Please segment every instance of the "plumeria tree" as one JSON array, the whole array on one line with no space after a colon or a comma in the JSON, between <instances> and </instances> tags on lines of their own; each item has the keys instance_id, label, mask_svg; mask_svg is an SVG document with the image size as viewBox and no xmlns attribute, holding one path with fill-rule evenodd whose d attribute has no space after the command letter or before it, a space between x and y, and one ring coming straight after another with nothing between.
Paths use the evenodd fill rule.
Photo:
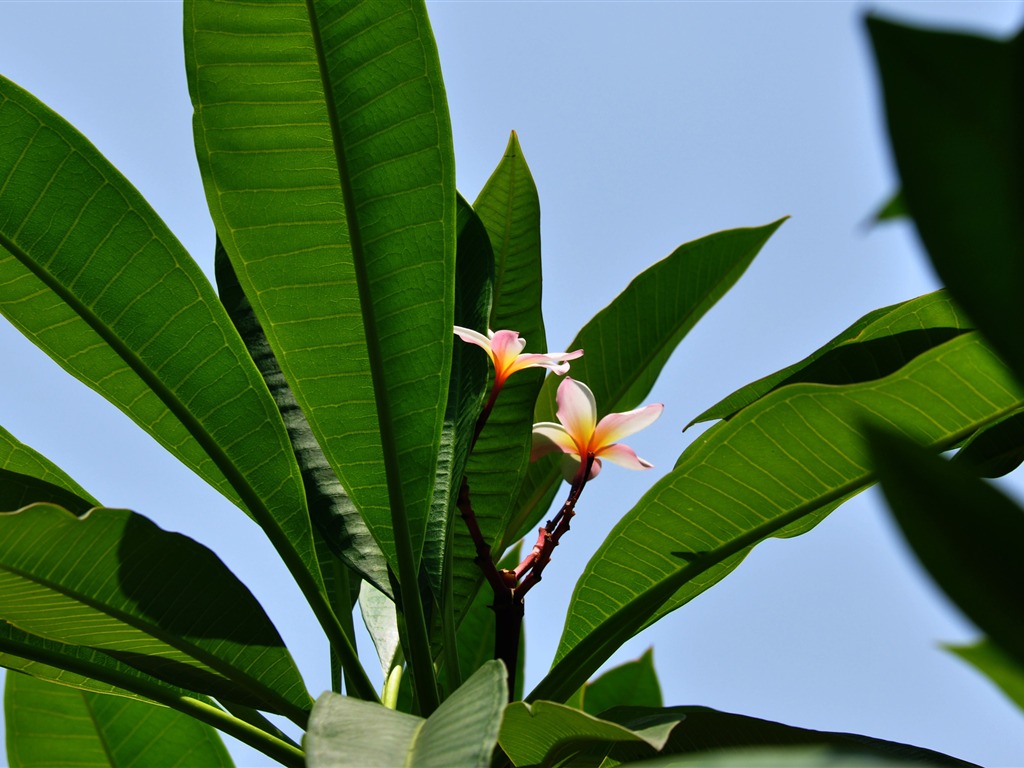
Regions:
<instances>
[{"instance_id":1,"label":"plumeria tree","mask_svg":"<svg viewBox=\"0 0 1024 768\"><path fill-rule=\"evenodd\" d=\"M104 397L260 526L280 556L330 643L331 680L304 680L268 614L214 552L190 538L159 529L140 512L108 508L46 457L0 429L0 665L6 668L7 753L12 765L230 764L219 729L286 765L419 766L820 763L958 765L956 758L864 736L817 732L697 706L664 706L650 656L598 675L621 644L725 578L760 541L804 533L881 474L890 489L918 471L907 437L934 451L958 448L973 474L1020 463L1018 343L1004 330L1020 307L1013 293L995 323L954 268L946 290L873 311L803 360L740 389L693 419L715 422L614 526L577 581L551 670L532 691L524 691L520 660L528 592L539 587L587 489L615 481L614 471L652 466L621 441L657 420L662 404L643 404L672 352L708 309L735 283L782 222L718 232L682 245L641 273L559 353L544 350L537 191L515 134L490 179L472 204L455 190L452 139L438 57L422 1L309 0L304 4L185 0L184 43L197 157L216 234L214 286L142 197L79 132L17 84L0 78L0 313L65 369ZM1019 256L1019 173L980 151L976 159L999 183L963 182L949 152L915 155L931 136L976 147L974 137L924 130L902 111L919 81L965 71L985 84L987 147L1015 158L1018 44L939 36L872 22L887 89L906 206L936 258L959 263L945 244L985 234L1011 279ZM999 681L1013 680L1020 651L1005 551L989 559L921 556L992 638L973 658ZM356 612L370 633L384 682L376 687L353 640ZM1014 541L1016 515L997 502L983 540ZM894 492L901 522L936 503ZM960 214L970 190L983 193L988 220ZM957 553L965 537L953 515L940 551ZM920 113L957 123L926 99ZM928 527L908 523L908 537L927 541Z\"/></svg>"}]
</instances>

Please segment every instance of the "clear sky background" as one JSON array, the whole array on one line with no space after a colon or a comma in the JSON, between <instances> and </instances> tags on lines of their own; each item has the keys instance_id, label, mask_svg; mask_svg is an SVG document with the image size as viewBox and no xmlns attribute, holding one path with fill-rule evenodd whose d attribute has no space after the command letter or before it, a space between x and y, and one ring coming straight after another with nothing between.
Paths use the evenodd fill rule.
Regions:
<instances>
[{"instance_id":1,"label":"clear sky background","mask_svg":"<svg viewBox=\"0 0 1024 768\"><path fill-rule=\"evenodd\" d=\"M884 130L877 80L862 19L872 9L886 17L1008 36L1024 22L1022 2L500 2L429 1L453 118L459 190L472 201L501 156L511 129L516 130L538 186L543 213L544 300L550 349L564 349L578 329L642 270L685 242L722 229L763 224L790 215L743 278L683 342L647 401L667 404L661 421L629 442L657 469L634 474L610 465L578 505L579 517L527 604L527 687L539 682L553 657L574 580L613 524L666 471L700 430L680 431L690 419L733 389L804 357L865 313L937 287L912 227L904 222L868 227L869 216L897 187ZM698 704L812 728L855 732L925 746L989 766L1024 766L1024 718L991 684L941 648L976 636L908 555L874 491L846 504L803 538L762 543L728 579L630 642L614 661L633 659L652 644L667 704ZM7 2L0 2L0 73L27 88L81 129L148 198L208 274L212 274L213 235L194 158L182 55L180 2ZM132 508L213 548L261 600L292 650L315 696L328 685L326 642L261 531L113 408L69 377L0 319L0 424L55 461L105 504ZM239 765L267 765L264 756L230 742ZM365 635L360 642L370 668L377 666Z\"/></svg>"}]
</instances>

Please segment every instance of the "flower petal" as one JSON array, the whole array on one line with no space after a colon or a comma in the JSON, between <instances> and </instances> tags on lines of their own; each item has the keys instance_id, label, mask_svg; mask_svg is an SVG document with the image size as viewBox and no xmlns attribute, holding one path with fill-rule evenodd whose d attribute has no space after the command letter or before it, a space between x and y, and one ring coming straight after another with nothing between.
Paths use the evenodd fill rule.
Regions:
<instances>
[{"instance_id":1,"label":"flower petal","mask_svg":"<svg viewBox=\"0 0 1024 768\"><path fill-rule=\"evenodd\" d=\"M456 325L453 332L461 339L466 342L474 344L482 348L493 358L490 339L482 334L474 330Z\"/></svg>"},{"instance_id":2,"label":"flower petal","mask_svg":"<svg viewBox=\"0 0 1024 768\"><path fill-rule=\"evenodd\" d=\"M583 350L578 350L570 353L550 353L542 354L536 353L520 354L507 370L509 374L528 368L534 368L538 367L547 368L559 375L563 375L569 371L569 365L565 361L578 358L583 355Z\"/></svg>"},{"instance_id":3,"label":"flower petal","mask_svg":"<svg viewBox=\"0 0 1024 768\"><path fill-rule=\"evenodd\" d=\"M602 447L596 454L602 458L629 469L637 470L653 468L652 464L637 456L633 449L624 444L618 443Z\"/></svg>"},{"instance_id":4,"label":"flower petal","mask_svg":"<svg viewBox=\"0 0 1024 768\"><path fill-rule=\"evenodd\" d=\"M556 414L558 419L576 443L581 453L588 451L596 424L596 402L592 391L584 384L567 376L559 385L556 396L557 408Z\"/></svg>"},{"instance_id":5,"label":"flower petal","mask_svg":"<svg viewBox=\"0 0 1024 768\"><path fill-rule=\"evenodd\" d=\"M549 422L542 422L534 425L533 430L533 442L531 452L531 461L551 452L558 451L569 454L579 455L578 449L572 438L560 424Z\"/></svg>"},{"instance_id":6,"label":"flower petal","mask_svg":"<svg viewBox=\"0 0 1024 768\"><path fill-rule=\"evenodd\" d=\"M653 404L622 413L614 413L606 415L595 428L592 445L599 449L604 446L612 444L647 427L659 418L664 408L663 404Z\"/></svg>"}]
</instances>

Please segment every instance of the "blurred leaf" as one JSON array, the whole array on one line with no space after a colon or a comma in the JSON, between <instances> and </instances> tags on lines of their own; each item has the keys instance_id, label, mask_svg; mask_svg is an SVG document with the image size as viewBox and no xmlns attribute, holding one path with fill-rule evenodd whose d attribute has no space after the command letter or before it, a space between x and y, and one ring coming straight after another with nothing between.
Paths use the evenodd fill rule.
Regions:
<instances>
[{"instance_id":1,"label":"blurred leaf","mask_svg":"<svg viewBox=\"0 0 1024 768\"><path fill-rule=\"evenodd\" d=\"M15 513L0 513L0 617L15 627L42 638L102 651L115 659L172 684L256 708L283 714L299 724L304 723L311 704L302 679L282 640L256 600L211 551L184 536L163 531L144 518L126 510L94 509L81 519L58 507L37 504Z\"/></svg>"},{"instance_id":2,"label":"blurred leaf","mask_svg":"<svg viewBox=\"0 0 1024 768\"><path fill-rule=\"evenodd\" d=\"M850 384L880 378L894 372L918 355L969 329L969 321L953 303L945 291L938 291L918 298L870 312L819 349L799 362L741 388L693 419L688 426L706 421L729 418L770 392L792 383Z\"/></svg>"},{"instance_id":3,"label":"blurred leaf","mask_svg":"<svg viewBox=\"0 0 1024 768\"><path fill-rule=\"evenodd\" d=\"M90 693L49 683L21 674L7 674L4 699L7 730L7 755L12 768L40 768L52 766L94 766L98 768L117 768L144 765L148 768L170 768L183 765L233 766L230 757L215 729L173 709L120 697Z\"/></svg>"},{"instance_id":4,"label":"blurred leaf","mask_svg":"<svg viewBox=\"0 0 1024 768\"><path fill-rule=\"evenodd\" d=\"M584 348L585 355L572 363L572 376L588 384L596 398L600 415L634 409L646 397L672 352L702 316L733 286L784 219L762 227L738 229L716 233L676 248L672 254L638 275L623 292L581 329L568 349ZM533 463L518 499L515 516L505 533L506 543L516 540L537 524L548 509L562 479L558 459L548 457ZM553 421L555 412L556 377L549 377L538 400L533 421Z\"/></svg>"},{"instance_id":5,"label":"blurred leaf","mask_svg":"<svg viewBox=\"0 0 1024 768\"><path fill-rule=\"evenodd\" d=\"M380 705L326 693L316 701L304 741L309 768L390 768L397 765L407 765L419 768L488 768L497 737L507 696L504 666L493 660L483 667L426 719L388 709Z\"/></svg>"},{"instance_id":6,"label":"blurred leaf","mask_svg":"<svg viewBox=\"0 0 1024 768\"><path fill-rule=\"evenodd\" d=\"M274 354L323 451L392 565L400 571L396 546L408 547L405 567L415 567L423 544L450 371L455 242L455 195L451 137L436 51L421 3L396 1L357 4L185 3L186 66L195 113L194 128L198 159L214 223Z\"/></svg>"},{"instance_id":7,"label":"blurred leaf","mask_svg":"<svg viewBox=\"0 0 1024 768\"><path fill-rule=\"evenodd\" d=\"M527 699L567 697L598 669L622 643L644 627L706 590L736 567L753 545L765 538L808 530L835 506L874 482L860 428L864 421L884 423L938 449L953 446L979 428L1021 408L1024 397L1004 367L975 333L966 334L923 354L887 378L846 386L795 384L773 392L727 421L714 425L688 447L671 473L663 477L617 525L587 565L573 595L554 667Z\"/></svg>"},{"instance_id":8,"label":"blurred leaf","mask_svg":"<svg viewBox=\"0 0 1024 768\"><path fill-rule=\"evenodd\" d=\"M1019 332L1024 322L1024 176L1024 35L1005 42L956 33L917 30L869 17L868 23L883 87L890 139L901 180L903 197L936 270L950 292L1019 378L1024 382L1024 349Z\"/></svg>"},{"instance_id":9,"label":"blurred leaf","mask_svg":"<svg viewBox=\"0 0 1024 768\"><path fill-rule=\"evenodd\" d=\"M595 716L615 707L639 707L660 708L663 704L661 690L653 664L653 649L648 649L639 659L620 665L609 670L596 679L587 683L582 687L581 704L580 709Z\"/></svg>"},{"instance_id":10,"label":"blurred leaf","mask_svg":"<svg viewBox=\"0 0 1024 768\"><path fill-rule=\"evenodd\" d=\"M1020 665L1024 666L1024 615L1020 602L1020 586L1024 581L1024 560L1020 556L1024 535L1024 510L992 486L976 478L972 473L934 455L911 441L879 429L871 429L867 436L875 471L894 516L913 552L947 595L999 647Z\"/></svg>"},{"instance_id":11,"label":"blurred leaf","mask_svg":"<svg viewBox=\"0 0 1024 768\"><path fill-rule=\"evenodd\" d=\"M19 330L69 372L115 404L173 454L255 518L298 578L316 583L319 576L300 479L280 417L242 343L204 275L136 190L72 127L26 92L0 77L0 234L0 310Z\"/></svg>"},{"instance_id":12,"label":"blurred leaf","mask_svg":"<svg viewBox=\"0 0 1024 768\"><path fill-rule=\"evenodd\" d=\"M279 410L301 473L311 520L331 552L343 562L386 594L391 594L386 560L361 515L349 498L323 453L279 366L247 298L242 291L227 255L218 238L215 253L216 280L222 302L272 395Z\"/></svg>"},{"instance_id":13,"label":"blurred leaf","mask_svg":"<svg viewBox=\"0 0 1024 768\"><path fill-rule=\"evenodd\" d=\"M902 192L897 191L879 208L872 218L873 222L879 222L899 219L908 216L908 212L903 197Z\"/></svg>"},{"instance_id":14,"label":"blurred leaf","mask_svg":"<svg viewBox=\"0 0 1024 768\"><path fill-rule=\"evenodd\" d=\"M1004 692L1020 709L1024 710L1024 668L989 640L984 639L970 646L947 646L947 649L969 663L988 678Z\"/></svg>"},{"instance_id":15,"label":"blurred leaf","mask_svg":"<svg viewBox=\"0 0 1024 768\"><path fill-rule=\"evenodd\" d=\"M474 330L515 330L526 340L526 352L546 353L547 345L541 306L542 285L539 195L516 135L513 131L503 157L480 192L473 207L487 231L494 257L493 298L489 323ZM544 377L544 370L528 369L513 375L505 384L468 461L466 471L473 509L482 533L496 559L506 550L501 540L513 508L517 491L529 468L534 405ZM474 562L477 552L464 524L456 520L452 552L456 621L468 610L482 582L482 573ZM486 362L483 351L471 347L468 354Z\"/></svg>"},{"instance_id":16,"label":"blurred leaf","mask_svg":"<svg viewBox=\"0 0 1024 768\"><path fill-rule=\"evenodd\" d=\"M961 465L982 477L993 478L1002 477L1017 468L1024 460L1024 412L1018 412L973 435L953 457L953 462Z\"/></svg>"},{"instance_id":17,"label":"blurred leaf","mask_svg":"<svg viewBox=\"0 0 1024 768\"><path fill-rule=\"evenodd\" d=\"M573 759L583 754L593 757L593 753L598 752L604 757L615 743L627 742L646 746L649 753L656 753L664 746L673 728L682 720L682 716L632 729L617 723L601 719L574 708L548 701L536 701L531 704L516 702L509 704L506 710L499 740L501 748L516 766L576 765ZM599 758L581 763L587 765L597 765L602 762Z\"/></svg>"}]
</instances>

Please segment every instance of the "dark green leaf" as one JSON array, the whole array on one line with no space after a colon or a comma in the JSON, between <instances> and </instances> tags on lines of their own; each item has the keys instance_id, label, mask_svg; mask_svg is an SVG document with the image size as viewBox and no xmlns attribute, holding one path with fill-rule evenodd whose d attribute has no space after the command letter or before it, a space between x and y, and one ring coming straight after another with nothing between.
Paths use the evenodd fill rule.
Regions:
<instances>
[{"instance_id":1,"label":"dark green leaf","mask_svg":"<svg viewBox=\"0 0 1024 768\"><path fill-rule=\"evenodd\" d=\"M671 255L644 271L614 300L581 329L568 349L584 348L585 355L572 363L572 376L587 383L595 395L600 415L637 408L650 390L672 352L694 325L734 284L783 220L762 227L731 230L713 234L677 248ZM536 525L547 511L562 477L557 459L547 458L533 464L519 496L515 516L506 532L505 542L515 541ZM554 421L556 391L559 381L552 376L545 384L535 410L534 421Z\"/></svg>"},{"instance_id":2,"label":"dark green leaf","mask_svg":"<svg viewBox=\"0 0 1024 768\"><path fill-rule=\"evenodd\" d=\"M172 709L118 696L96 694L50 683L17 673L7 674L4 699L7 730L7 755L12 768L40 768L52 766L76 766L102 768L125 768L142 765L152 768L186 766L233 766L232 762L217 732L211 727Z\"/></svg>"},{"instance_id":3,"label":"dark green leaf","mask_svg":"<svg viewBox=\"0 0 1024 768\"><path fill-rule=\"evenodd\" d=\"M898 219L906 217L908 214L904 200L901 192L896 192L882 205L872 218L874 222L879 222Z\"/></svg>"},{"instance_id":4,"label":"dark green leaf","mask_svg":"<svg viewBox=\"0 0 1024 768\"><path fill-rule=\"evenodd\" d=\"M504 751L516 766L560 765L580 755L601 752L596 760L583 762L586 765L597 765L616 743L629 743L645 747L646 757L657 753L665 744L673 728L682 720L682 716L640 726L632 729L621 724L598 718L574 708L548 701L537 701L530 704L518 702L507 705L499 742Z\"/></svg>"},{"instance_id":5,"label":"dark green leaf","mask_svg":"<svg viewBox=\"0 0 1024 768\"><path fill-rule=\"evenodd\" d=\"M894 516L911 548L941 588L978 627L1019 665L1024 666L1024 615L1020 602L1020 586L1024 581L1024 561L1019 554L1024 537L1024 510L984 480L979 480L968 470L933 455L907 439L881 430L871 430L868 435L875 471Z\"/></svg>"},{"instance_id":6,"label":"dark green leaf","mask_svg":"<svg viewBox=\"0 0 1024 768\"><path fill-rule=\"evenodd\" d=\"M124 510L94 509L81 519L58 507L39 504L15 513L0 513L0 617L25 632L57 642L99 650L121 662L172 684L249 706L281 713L302 724L311 704L298 671L277 632L253 596L210 551L183 535L162 531L143 517Z\"/></svg>"},{"instance_id":7,"label":"dark green leaf","mask_svg":"<svg viewBox=\"0 0 1024 768\"><path fill-rule=\"evenodd\" d=\"M829 384L848 384L880 378L895 371L919 354L958 335L970 327L967 319L953 303L945 291L938 291L915 299L868 313L825 345L800 362L745 386L733 393L692 420L688 426L705 421L728 418L770 392L788 384L803 382Z\"/></svg>"},{"instance_id":8,"label":"dark green leaf","mask_svg":"<svg viewBox=\"0 0 1024 768\"><path fill-rule=\"evenodd\" d=\"M494 256L494 289L489 324L474 329L484 334L488 329L517 331L526 342L526 352L547 352L541 304L542 291L539 195L517 138L513 132L503 157L474 202L474 209L486 228ZM501 540L513 508L516 493L528 471L534 406L543 381L543 370L527 369L508 378L469 459L466 472L473 509L485 541L490 545L493 557L499 557L505 549ZM476 550L465 526L460 521L454 528L453 555L455 608L456 620L462 619L481 583L481 572L475 564ZM471 348L469 354L486 361L483 351Z\"/></svg>"},{"instance_id":9,"label":"dark green leaf","mask_svg":"<svg viewBox=\"0 0 1024 768\"><path fill-rule=\"evenodd\" d=\"M438 459L438 471L423 558L425 570L435 599L440 603L445 555L449 547L452 527L463 525L451 519L466 466L473 434L487 388L489 361L479 350L461 342L454 347L447 408ZM455 325L471 328L486 328L491 304L494 272L494 258L487 232L479 218L468 203L460 195L457 199L458 233L456 279Z\"/></svg>"},{"instance_id":10,"label":"dark green leaf","mask_svg":"<svg viewBox=\"0 0 1024 768\"><path fill-rule=\"evenodd\" d=\"M911 29L870 17L868 23L882 81L890 137L902 184L903 197L936 270L950 292L1004 358L1020 380L1024 380L1024 349L1018 330L1024 326L1024 144L1024 35L1005 42L962 34Z\"/></svg>"},{"instance_id":11,"label":"dark green leaf","mask_svg":"<svg viewBox=\"0 0 1024 768\"><path fill-rule=\"evenodd\" d=\"M311 519L319 534L335 556L386 594L391 594L386 560L359 512L346 493L323 453L278 364L247 298L242 291L227 255L218 238L215 256L216 279L221 300L275 400L286 428L302 477Z\"/></svg>"},{"instance_id":12,"label":"dark green leaf","mask_svg":"<svg viewBox=\"0 0 1024 768\"><path fill-rule=\"evenodd\" d=\"M806 530L837 504L874 482L863 444L862 422L884 423L936 448L950 448L981 427L1021 408L1024 398L1009 373L975 333L967 333L921 355L890 377L843 387L799 383L776 391L701 435L683 454L674 470L657 483L617 525L588 564L574 591L555 666L528 698L567 698L626 640L643 627L701 593L735 568L752 546L766 537Z\"/></svg>"},{"instance_id":13,"label":"dark green leaf","mask_svg":"<svg viewBox=\"0 0 1024 768\"><path fill-rule=\"evenodd\" d=\"M961 464L979 476L990 478L1002 477L1018 467L1024 460L1024 413L1016 413L973 435L953 458L954 463Z\"/></svg>"},{"instance_id":14,"label":"dark green leaf","mask_svg":"<svg viewBox=\"0 0 1024 768\"><path fill-rule=\"evenodd\" d=\"M917 747L854 734L817 731L696 706L686 706L654 710L643 708L623 708L606 713L605 717L632 728L666 720L683 722L672 731L662 751L663 755L693 755L693 761L677 763L681 765L718 765L714 756L718 750L758 749L735 754L745 754L758 759L748 764L772 766L791 765L785 760L774 763L767 762L767 755L785 756L790 751L774 752L763 748L799 747L803 749L817 747L823 750L798 751L793 754L844 756L866 760L865 765L888 765L909 763L914 765L967 767L971 764L943 754ZM651 761L651 765L677 765L672 760ZM795 765L833 765L833 763L812 761ZM738 767L747 764L739 762L725 762L721 764Z\"/></svg>"}]
</instances>

